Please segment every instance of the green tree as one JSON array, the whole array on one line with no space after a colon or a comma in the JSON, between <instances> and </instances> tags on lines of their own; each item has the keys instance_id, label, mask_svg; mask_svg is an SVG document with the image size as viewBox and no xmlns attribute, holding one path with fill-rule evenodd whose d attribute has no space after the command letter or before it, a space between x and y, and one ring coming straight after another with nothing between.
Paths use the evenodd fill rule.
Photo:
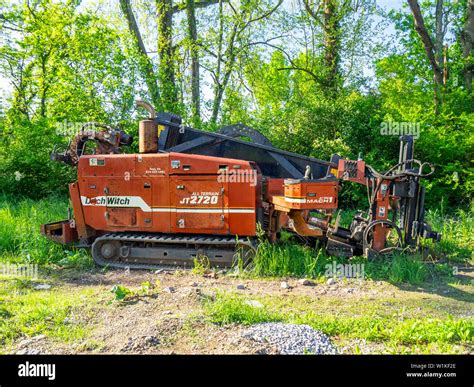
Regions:
<instances>
[{"instance_id":1,"label":"green tree","mask_svg":"<svg viewBox=\"0 0 474 387\"><path fill-rule=\"evenodd\" d=\"M122 37L106 21L91 13L78 11L76 2L69 1L63 4L47 0L3 7L3 23L10 32L7 41L0 49L0 73L12 83L13 90L6 113L4 137L0 151L2 157L0 162L1 190L39 196L58 190L73 172L49 160L49 154L55 146L64 144L78 131L80 124L89 121L99 121L111 123L118 123L129 119L134 97L135 86L137 82L135 57L125 55Z\"/></svg>"}]
</instances>

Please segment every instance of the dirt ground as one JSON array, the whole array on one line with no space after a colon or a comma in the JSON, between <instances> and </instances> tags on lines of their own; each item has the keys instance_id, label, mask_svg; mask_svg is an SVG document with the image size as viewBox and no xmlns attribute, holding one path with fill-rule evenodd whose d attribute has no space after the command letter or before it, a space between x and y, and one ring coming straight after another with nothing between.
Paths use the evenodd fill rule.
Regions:
<instances>
[{"instance_id":1,"label":"dirt ground","mask_svg":"<svg viewBox=\"0 0 474 387\"><path fill-rule=\"evenodd\" d=\"M255 354L276 353L276 349L266 344L256 343L242 337L243 326L233 324L222 326L209 323L203 312L203 297L212 297L218 292L230 292L244 295L247 299L267 297L277 297L290 303L304 300L325 302L329 299L345 299L348 304L356 300L376 303L380 299L404 300L409 299L434 301L454 301L450 314L461 317L472 317L472 288L468 285L451 286L447 284L422 288L411 286L395 286L386 282L351 280L336 281L335 283L313 282L308 285L297 279L249 279L235 278L229 275L206 276L180 271L160 272L111 270L107 272L60 273L51 283L52 287L64 292L80 292L86 289L90 291L94 302L82 309L73 309L69 323L83 324L88 330L86 337L79 341L67 343L51 339L43 335L17 340L8 352L29 354L44 353L71 354L76 353L227 354ZM341 353L351 353L355 344L363 353L384 352L384 344L368 343L363 340L353 340L338 343L335 339ZM117 283L141 294L129 297L124 301L116 301L110 290ZM144 282L152 283L152 291L140 293ZM472 273L460 273L465 277L472 278ZM287 282L288 288L282 288L282 281Z\"/></svg>"}]
</instances>

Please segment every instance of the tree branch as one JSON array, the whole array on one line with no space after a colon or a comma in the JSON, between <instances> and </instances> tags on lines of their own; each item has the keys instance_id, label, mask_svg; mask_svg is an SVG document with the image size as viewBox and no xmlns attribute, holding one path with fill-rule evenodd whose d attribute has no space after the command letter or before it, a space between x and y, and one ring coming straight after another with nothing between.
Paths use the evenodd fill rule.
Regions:
<instances>
[{"instance_id":1,"label":"tree branch","mask_svg":"<svg viewBox=\"0 0 474 387\"><path fill-rule=\"evenodd\" d=\"M314 11L309 3L309 0L303 0L303 3L305 8L308 13L318 24L322 25L322 23L318 14L321 8L322 2L319 2L316 10Z\"/></svg>"},{"instance_id":2,"label":"tree branch","mask_svg":"<svg viewBox=\"0 0 474 387\"><path fill-rule=\"evenodd\" d=\"M194 5L195 9L205 8L209 6L214 5L219 3L219 0L208 0L206 1L196 1ZM172 12L175 13L182 11L186 9L186 2L183 2L172 6ZM229 0L221 0L224 2L229 2Z\"/></svg>"},{"instance_id":3,"label":"tree branch","mask_svg":"<svg viewBox=\"0 0 474 387\"><path fill-rule=\"evenodd\" d=\"M442 85L442 72L440 67L435 57L435 48L433 44L432 40L426 28L422 14L417 0L407 0L412 12L414 18L415 28L423 43L424 49L432 68L436 82Z\"/></svg>"}]
</instances>

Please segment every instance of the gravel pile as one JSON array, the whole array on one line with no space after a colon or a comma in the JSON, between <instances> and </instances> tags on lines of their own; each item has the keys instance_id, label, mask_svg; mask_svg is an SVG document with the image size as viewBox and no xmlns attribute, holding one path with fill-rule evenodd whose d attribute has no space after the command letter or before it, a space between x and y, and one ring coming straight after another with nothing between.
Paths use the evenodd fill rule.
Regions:
<instances>
[{"instance_id":1,"label":"gravel pile","mask_svg":"<svg viewBox=\"0 0 474 387\"><path fill-rule=\"evenodd\" d=\"M142 353L140 352L146 350L149 348L157 346L160 344L160 340L154 336L140 336L136 337L129 337L128 342L121 350L123 352L133 352Z\"/></svg>"},{"instance_id":2,"label":"gravel pile","mask_svg":"<svg viewBox=\"0 0 474 387\"><path fill-rule=\"evenodd\" d=\"M314 329L307 325L287 324L281 323L263 323L254 325L243 333L243 337L262 343L267 343L276 347L281 354L304 354L308 353L315 354L337 354L336 348L331 342L328 336Z\"/></svg>"}]
</instances>

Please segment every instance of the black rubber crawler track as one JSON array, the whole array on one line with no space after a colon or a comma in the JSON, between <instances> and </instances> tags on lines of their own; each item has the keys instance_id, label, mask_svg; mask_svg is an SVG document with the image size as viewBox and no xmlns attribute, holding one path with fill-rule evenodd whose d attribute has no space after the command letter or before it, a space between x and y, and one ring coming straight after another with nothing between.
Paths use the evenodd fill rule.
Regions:
<instances>
[{"instance_id":1,"label":"black rubber crawler track","mask_svg":"<svg viewBox=\"0 0 474 387\"><path fill-rule=\"evenodd\" d=\"M98 238L94 241L91 251L94 260L98 265L126 269L164 269L168 270L183 269L192 269L194 262L191 258L184 260L180 258L176 260L173 256L173 250L178 251L185 247L189 250L194 248L197 256L209 249L213 249L214 252L219 249L228 256L232 254L232 258L217 262L210 258L209 259L210 266L226 267L230 267L234 264L238 251L243 252L244 263L246 263L256 251L256 247L254 241L246 239L238 239L234 236L215 236L163 234L133 233L109 233ZM136 258L122 255L122 249L130 251L130 247L136 247L147 250L147 246L152 246L155 248L163 248L160 246L166 246L166 250L172 253L165 258L141 257ZM119 249L119 253L112 258L106 259L101 252L101 248L107 243L112 243ZM182 264L176 263L176 261L183 261Z\"/></svg>"}]
</instances>

